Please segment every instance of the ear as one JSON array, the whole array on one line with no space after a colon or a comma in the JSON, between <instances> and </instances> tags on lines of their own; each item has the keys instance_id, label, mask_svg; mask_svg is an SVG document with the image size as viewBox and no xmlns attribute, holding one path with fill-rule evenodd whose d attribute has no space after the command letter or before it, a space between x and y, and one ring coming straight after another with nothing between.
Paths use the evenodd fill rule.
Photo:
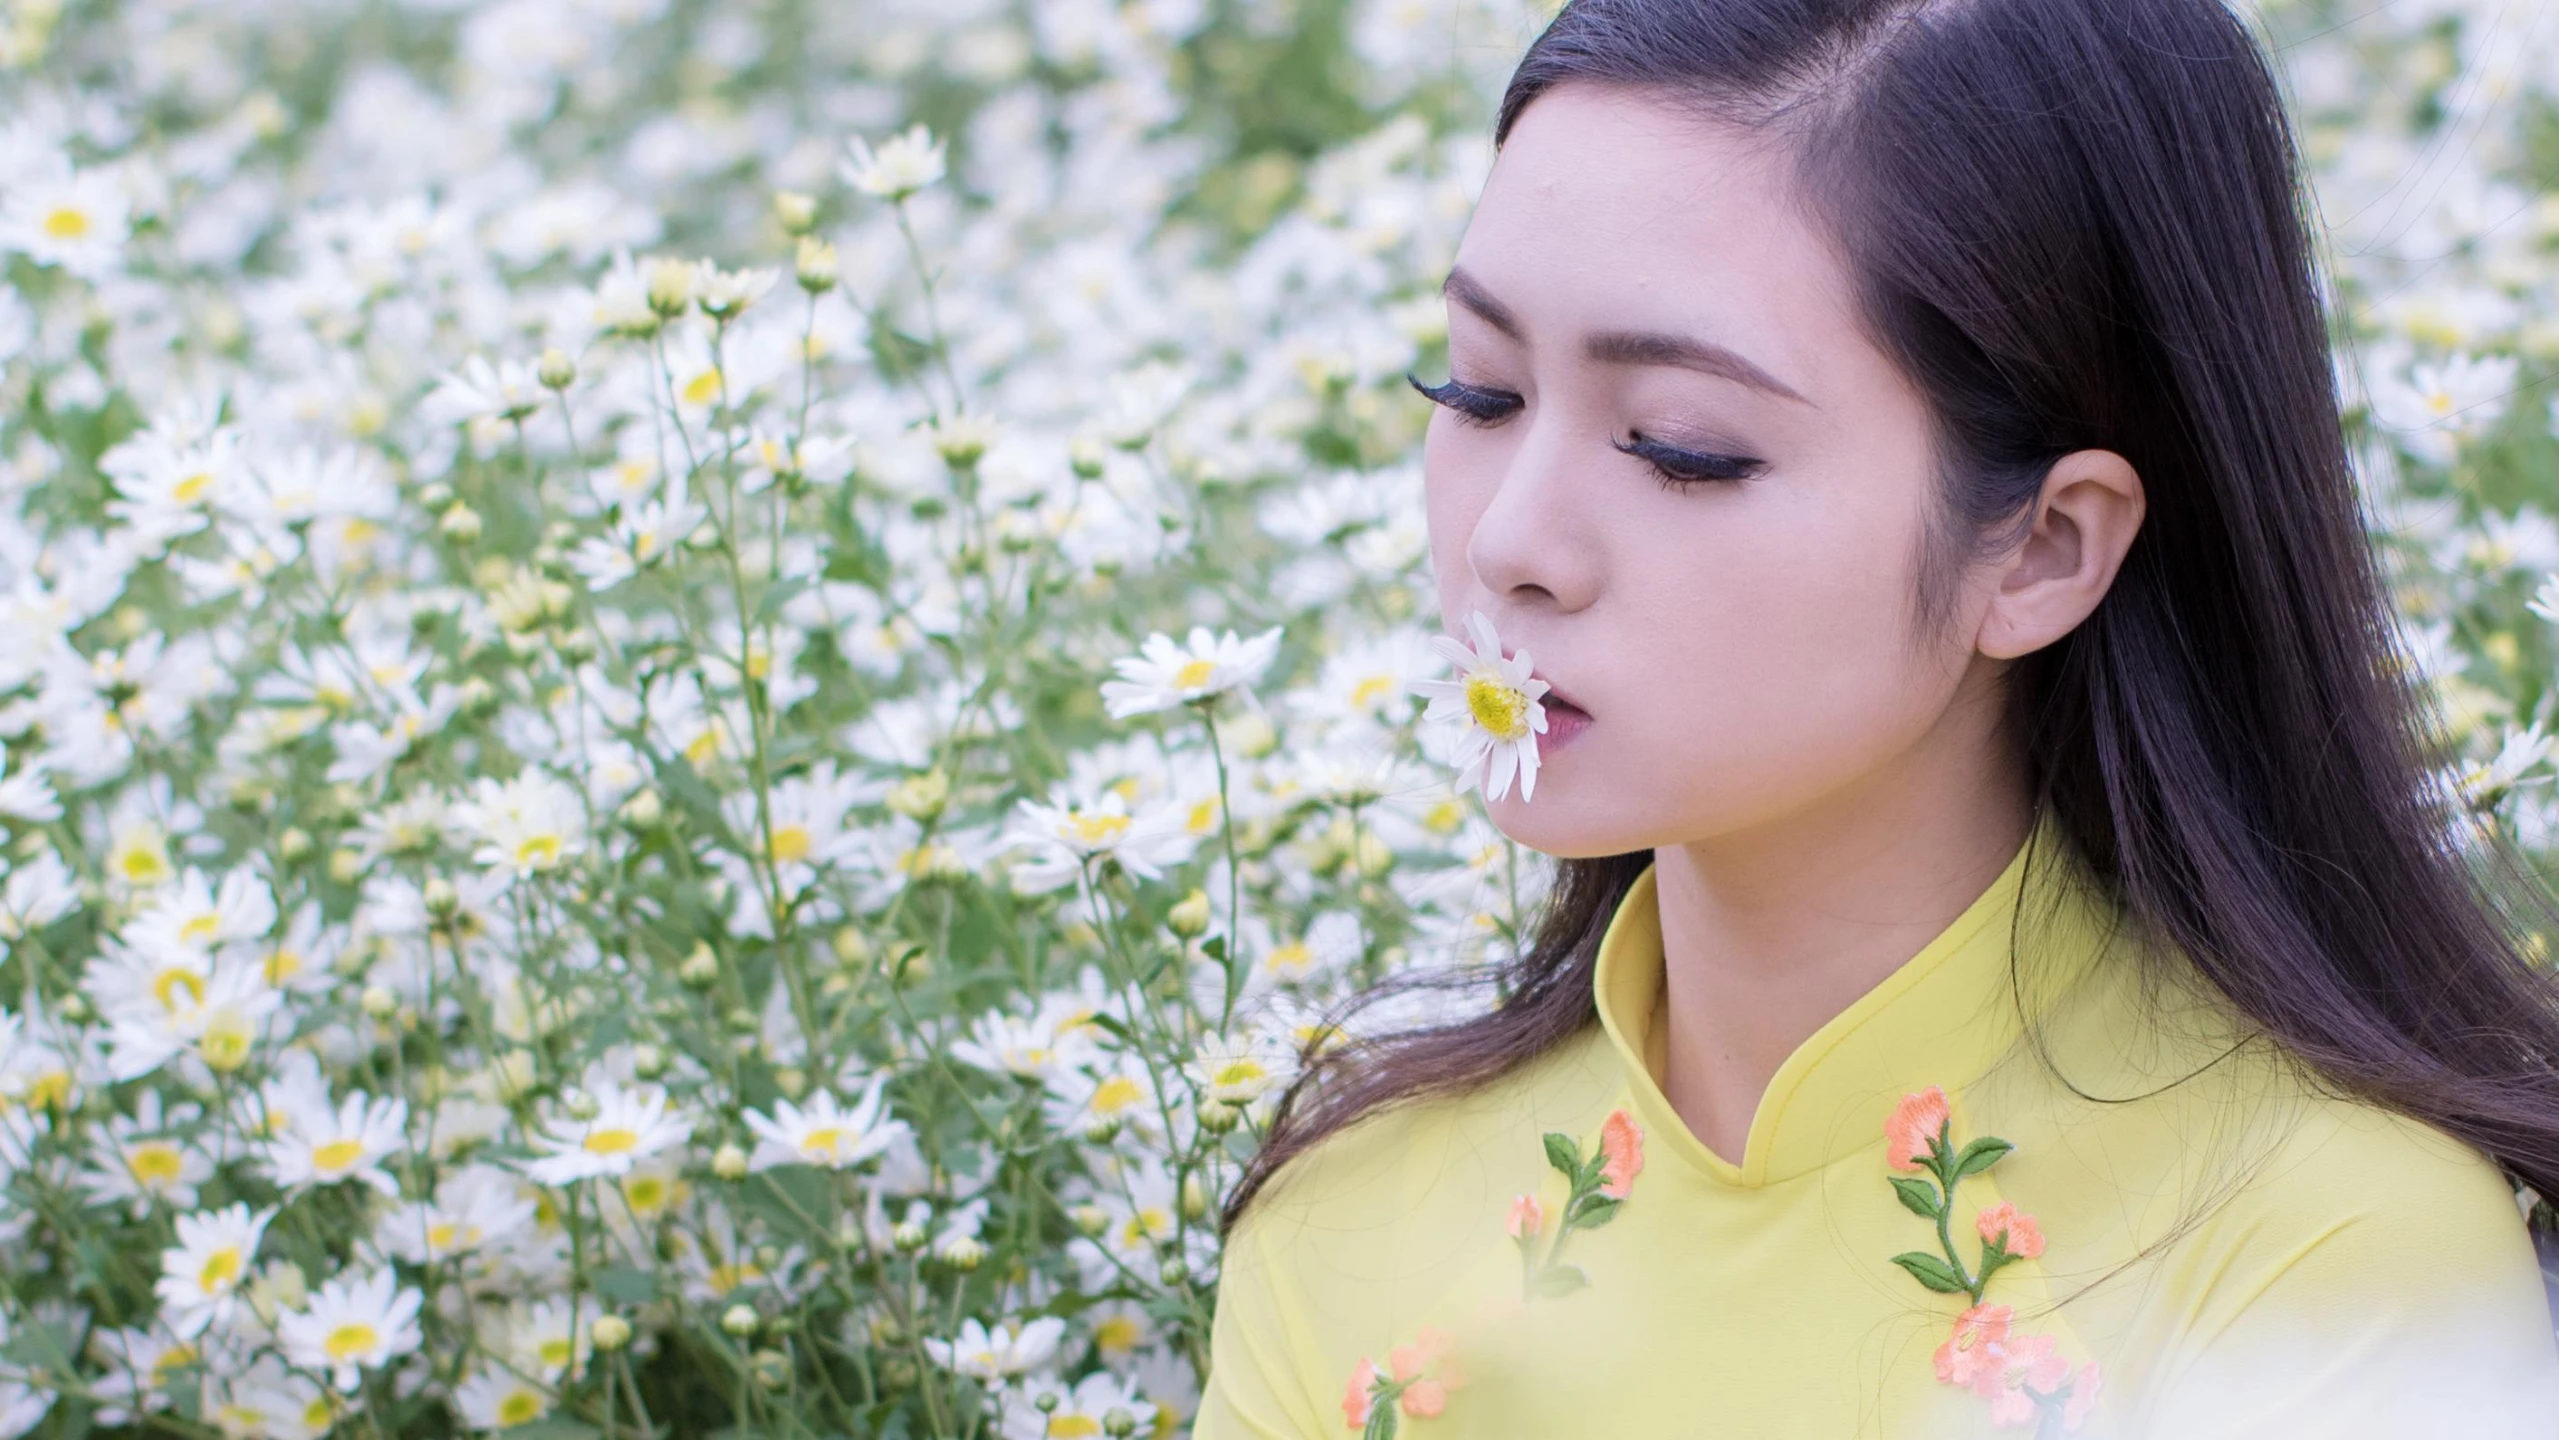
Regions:
<instances>
[{"instance_id":1,"label":"ear","mask_svg":"<svg viewBox=\"0 0 2559 1440\"><path fill-rule=\"evenodd\" d=\"M2035 503L2035 519L2029 534L1998 565L1997 583L1975 639L1978 652L1995 659L2016 658L2055 642L2085 620L2107 593L2146 513L2142 480L2124 457L2109 450L2074 451L2053 463Z\"/></svg>"}]
</instances>

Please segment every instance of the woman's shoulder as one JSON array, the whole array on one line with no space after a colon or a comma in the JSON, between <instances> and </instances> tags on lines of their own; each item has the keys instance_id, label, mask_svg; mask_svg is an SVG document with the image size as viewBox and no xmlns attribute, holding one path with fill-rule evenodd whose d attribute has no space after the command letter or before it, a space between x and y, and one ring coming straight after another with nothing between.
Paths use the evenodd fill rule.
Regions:
<instances>
[{"instance_id":1,"label":"woman's shoulder","mask_svg":"<svg viewBox=\"0 0 2559 1440\"><path fill-rule=\"evenodd\" d=\"M1324 1265L1308 1267L1308 1273L1368 1273L1376 1263L1407 1267L1433 1249L1433 1237L1472 1236L1474 1219L1533 1181L1545 1163L1539 1138L1545 1131L1594 1129L1623 1081L1598 1024L1488 1083L1459 1091L1425 1095L1381 1107L1328 1134L1285 1163L1252 1201L1240 1223L1255 1230L1262 1247L1323 1251Z\"/></svg>"}]
</instances>

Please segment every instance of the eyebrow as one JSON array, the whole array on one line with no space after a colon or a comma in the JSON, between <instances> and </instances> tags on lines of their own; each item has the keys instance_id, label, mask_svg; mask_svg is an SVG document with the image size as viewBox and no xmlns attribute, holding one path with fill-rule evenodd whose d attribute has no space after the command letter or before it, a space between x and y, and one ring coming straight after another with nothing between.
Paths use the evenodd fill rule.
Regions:
<instances>
[{"instance_id":1,"label":"eyebrow","mask_svg":"<svg viewBox=\"0 0 2559 1440\"><path fill-rule=\"evenodd\" d=\"M1799 403L1811 404L1805 397L1739 353L1713 342L1664 332L1613 330L1591 333L1584 338L1584 353L1590 360L1608 364L1677 367L1713 375ZM1525 343L1523 329L1515 314L1462 268L1452 268L1442 286L1442 294L1474 313L1512 340Z\"/></svg>"}]
</instances>

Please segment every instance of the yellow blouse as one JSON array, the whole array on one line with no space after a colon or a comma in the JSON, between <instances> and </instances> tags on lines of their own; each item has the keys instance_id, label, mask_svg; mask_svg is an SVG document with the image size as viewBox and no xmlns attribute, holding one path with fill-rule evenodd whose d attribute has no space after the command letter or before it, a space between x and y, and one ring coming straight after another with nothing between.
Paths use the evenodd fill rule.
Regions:
<instances>
[{"instance_id":1,"label":"yellow blouse","mask_svg":"<svg viewBox=\"0 0 2559 1440\"><path fill-rule=\"evenodd\" d=\"M2188 966L2139 957L2048 825L1944 932L1790 1055L1760 1101L1738 1166L1696 1141L1660 1091L1663 958L1652 871L1639 878L1606 928L1595 980L1599 1026L1491 1087L1370 1115L1287 1166L1249 1211L1228 1246L1197 1440L1261 1437L1958 1436L1994 1433L2173 1437L2559 1434L2559 1357L2538 1267L2510 1187L2487 1158L2434 1129L2318 1090L2220 1003ZM1945 1188L1923 1151L1937 1137L1946 1161L1990 1135L2015 1147ZM1982 1273L1991 1234L2008 1258Z\"/></svg>"}]
</instances>

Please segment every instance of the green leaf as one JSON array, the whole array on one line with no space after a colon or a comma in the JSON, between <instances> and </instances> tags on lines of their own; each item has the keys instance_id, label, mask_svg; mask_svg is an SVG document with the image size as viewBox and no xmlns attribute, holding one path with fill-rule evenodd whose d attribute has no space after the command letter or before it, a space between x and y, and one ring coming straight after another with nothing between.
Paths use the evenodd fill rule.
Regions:
<instances>
[{"instance_id":1,"label":"green leaf","mask_svg":"<svg viewBox=\"0 0 2559 1440\"><path fill-rule=\"evenodd\" d=\"M1532 1294L1545 1298L1556 1298L1572 1294L1590 1283L1586 1274L1577 1267L1569 1265L1556 1265L1539 1272L1531 1282Z\"/></svg>"},{"instance_id":2,"label":"green leaf","mask_svg":"<svg viewBox=\"0 0 2559 1440\"><path fill-rule=\"evenodd\" d=\"M1615 1217L1623 1202L1616 1198L1592 1193L1579 1201L1568 1214L1568 1222L1578 1228L1591 1229L1604 1225Z\"/></svg>"},{"instance_id":3,"label":"green leaf","mask_svg":"<svg viewBox=\"0 0 2559 1440\"><path fill-rule=\"evenodd\" d=\"M1941 1213L1937 1189L1926 1181L1908 1177L1890 1177L1891 1184L1905 1207L1922 1218L1934 1221Z\"/></svg>"},{"instance_id":4,"label":"green leaf","mask_svg":"<svg viewBox=\"0 0 2559 1440\"><path fill-rule=\"evenodd\" d=\"M658 1299L655 1277L649 1272L630 1266L611 1266L593 1272L591 1284L598 1295L619 1305L636 1306L648 1304Z\"/></svg>"},{"instance_id":5,"label":"green leaf","mask_svg":"<svg viewBox=\"0 0 2559 1440\"><path fill-rule=\"evenodd\" d=\"M1380 1398L1373 1401L1368 1423L1363 1432L1363 1440L1392 1440L1396 1433L1397 1421L1395 1402L1392 1398Z\"/></svg>"},{"instance_id":6,"label":"green leaf","mask_svg":"<svg viewBox=\"0 0 2559 1440\"><path fill-rule=\"evenodd\" d=\"M1209 937L1201 942L1200 949L1210 960L1223 963L1226 957L1227 947L1226 938L1222 935Z\"/></svg>"},{"instance_id":7,"label":"green leaf","mask_svg":"<svg viewBox=\"0 0 2559 1440\"><path fill-rule=\"evenodd\" d=\"M1545 1153L1551 1166L1579 1184L1580 1158L1574 1139L1560 1132L1547 1132L1543 1137Z\"/></svg>"},{"instance_id":8,"label":"green leaf","mask_svg":"<svg viewBox=\"0 0 2559 1440\"><path fill-rule=\"evenodd\" d=\"M1956 1158L1953 1173L1957 1179L1988 1170L2015 1147L2009 1142L1996 1136L1985 1136L1968 1143Z\"/></svg>"},{"instance_id":9,"label":"green leaf","mask_svg":"<svg viewBox=\"0 0 2559 1440\"><path fill-rule=\"evenodd\" d=\"M1968 1293L1968 1287L1942 1258L1914 1250L1892 1257L1892 1263L1899 1265L1930 1290L1942 1293Z\"/></svg>"},{"instance_id":10,"label":"green leaf","mask_svg":"<svg viewBox=\"0 0 2559 1440\"><path fill-rule=\"evenodd\" d=\"M554 1415L544 1417L525 1424L506 1428L501 1432L509 1440L591 1440L602 1433L599 1429L569 1417Z\"/></svg>"}]
</instances>

